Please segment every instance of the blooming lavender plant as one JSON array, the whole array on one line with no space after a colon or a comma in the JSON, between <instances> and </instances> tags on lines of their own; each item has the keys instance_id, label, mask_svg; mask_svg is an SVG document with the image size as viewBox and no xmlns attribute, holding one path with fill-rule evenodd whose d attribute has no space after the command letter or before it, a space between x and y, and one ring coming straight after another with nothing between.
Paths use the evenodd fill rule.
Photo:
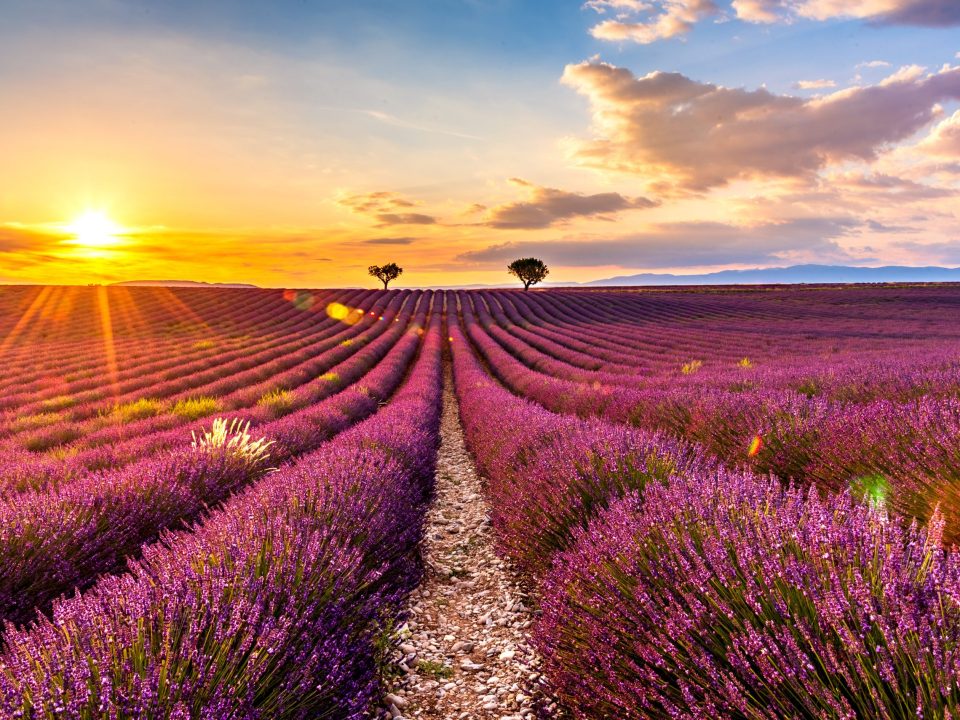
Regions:
<instances>
[{"instance_id":1,"label":"blooming lavender plant","mask_svg":"<svg viewBox=\"0 0 960 720\"><path fill-rule=\"evenodd\" d=\"M7 629L7 650L0 658L0 712L8 716L216 718L362 718L377 692L375 640L419 575L415 551L422 529L424 499L429 496L437 443L441 387L439 315L433 317L415 368L402 389L384 409L299 462L270 475L233 499L190 532L166 534L162 543L150 546L128 575L105 578L87 594L56 603L51 620L41 616L29 629Z\"/></svg>"},{"instance_id":2,"label":"blooming lavender plant","mask_svg":"<svg viewBox=\"0 0 960 720\"><path fill-rule=\"evenodd\" d=\"M537 637L555 688L579 717L856 718L955 717L960 709L960 557L939 547L940 525L927 530L905 527L848 495L825 497L745 473L723 471L676 480L667 486L649 486L642 500L630 495L599 517L560 560L544 585L543 618Z\"/></svg>"}]
</instances>

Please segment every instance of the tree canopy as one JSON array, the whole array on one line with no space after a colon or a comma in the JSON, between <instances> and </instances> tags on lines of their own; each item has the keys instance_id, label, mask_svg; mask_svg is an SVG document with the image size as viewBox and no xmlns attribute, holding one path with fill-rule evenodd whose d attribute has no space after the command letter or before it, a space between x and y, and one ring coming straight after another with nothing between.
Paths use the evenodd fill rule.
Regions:
<instances>
[{"instance_id":1,"label":"tree canopy","mask_svg":"<svg viewBox=\"0 0 960 720\"><path fill-rule=\"evenodd\" d=\"M390 281L395 279L403 273L403 269L396 264L391 262L382 266L376 265L372 265L367 269L370 275L379 279L383 283L385 291L387 288Z\"/></svg>"},{"instance_id":2,"label":"tree canopy","mask_svg":"<svg viewBox=\"0 0 960 720\"><path fill-rule=\"evenodd\" d=\"M525 290L528 290L530 286L539 283L549 274L549 270L545 263L540 259L531 257L518 259L509 264L507 268L509 273L515 276L523 282Z\"/></svg>"}]
</instances>

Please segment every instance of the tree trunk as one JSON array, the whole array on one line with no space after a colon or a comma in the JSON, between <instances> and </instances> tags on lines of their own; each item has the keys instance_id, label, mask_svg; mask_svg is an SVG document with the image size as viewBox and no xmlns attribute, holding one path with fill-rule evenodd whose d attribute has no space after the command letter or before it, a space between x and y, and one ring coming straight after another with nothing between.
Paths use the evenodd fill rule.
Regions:
<instances>
[{"instance_id":1,"label":"tree trunk","mask_svg":"<svg viewBox=\"0 0 960 720\"><path fill-rule=\"evenodd\" d=\"M384 288L385 291L386 289L387 291L388 287L389 280L383 280Z\"/></svg>"}]
</instances>

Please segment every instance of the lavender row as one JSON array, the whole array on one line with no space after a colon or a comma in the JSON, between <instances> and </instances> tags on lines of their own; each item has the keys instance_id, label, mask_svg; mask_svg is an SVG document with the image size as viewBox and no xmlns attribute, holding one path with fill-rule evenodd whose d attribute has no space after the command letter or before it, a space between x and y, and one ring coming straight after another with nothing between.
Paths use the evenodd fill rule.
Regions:
<instances>
[{"instance_id":1,"label":"lavender row","mask_svg":"<svg viewBox=\"0 0 960 720\"><path fill-rule=\"evenodd\" d=\"M249 456L210 459L204 448L182 447L113 472L99 473L75 479L47 492L24 493L0 502L0 563L5 568L0 578L0 619L21 623L33 617L36 609L45 610L53 599L76 586L85 587L101 573L116 571L128 555L135 554L142 544L153 540L162 529L195 517L207 507L221 501L237 489L258 479L269 465L277 465L314 448L356 422L372 414L400 383L421 339L417 333L409 333L384 355L364 358L373 365L355 367L358 379L373 366L360 385L352 386L328 399L256 429L270 444L266 453Z\"/></svg>"},{"instance_id":2,"label":"lavender row","mask_svg":"<svg viewBox=\"0 0 960 720\"><path fill-rule=\"evenodd\" d=\"M684 388L693 395L703 388L723 387L740 393L760 388L767 390L793 390L801 394L861 403L880 398L906 400L929 394L952 395L960 391L960 363L957 358L960 345L955 338L947 343L936 337L923 353L918 353L915 343L889 343L840 351L831 348L824 354L788 354L781 349L774 358L763 347L783 337L782 322L762 326L756 343L742 327L724 334L712 333L703 326L685 327L677 317L671 323L636 327L634 332L647 346L645 350L610 343L605 325L562 327L562 317L552 316L539 324L515 311L527 304L508 293L469 294L478 305L478 318L490 332L490 316L499 324L495 339L518 358L544 362L542 355L562 362L551 364L550 374L583 382L598 382L662 390ZM669 350L667 339L672 332L707 344L698 350L687 349L679 356ZM836 343L837 336L823 336L829 343ZM489 313L479 300L481 296L490 307ZM603 357L617 362L600 362L597 357ZM613 349L603 350L602 343L611 344Z\"/></svg>"},{"instance_id":3,"label":"lavender row","mask_svg":"<svg viewBox=\"0 0 960 720\"><path fill-rule=\"evenodd\" d=\"M251 353L238 361L215 366L204 372L168 382L156 381L148 397L118 398L109 410L83 423L66 420L54 422L36 431L16 436L6 442L31 448L44 447L70 437L76 438L57 445L59 454L69 456L86 449L171 429L199 418L255 405L266 395L290 390L323 374L378 336L383 330L382 324L373 318L352 325L324 323L293 340L259 353ZM392 297L386 309L377 312L393 314L406 300L415 305L417 294ZM293 398L284 392L271 406L278 411L293 410ZM83 413L76 411L75 415L91 414L96 408Z\"/></svg>"},{"instance_id":4,"label":"lavender row","mask_svg":"<svg viewBox=\"0 0 960 720\"><path fill-rule=\"evenodd\" d=\"M941 548L942 515L922 530L891 521L880 506L855 501L854 497L786 489L776 480L725 469L700 449L630 428L553 414L499 387L481 367L463 333L451 328L457 386L468 444L486 478L499 542L541 591L542 618L531 635L540 647L551 686L576 718L948 717L957 712L960 695L955 679L960 668L960 559ZM523 427L525 431L505 438L503 426Z\"/></svg>"},{"instance_id":5,"label":"lavender row","mask_svg":"<svg viewBox=\"0 0 960 720\"><path fill-rule=\"evenodd\" d=\"M289 356L302 348L309 348L312 342L321 341L342 332L345 326L326 316L319 322L311 315L298 312L294 310L290 321L284 321L282 315L276 318L278 332L265 335L253 342L190 362L180 361L154 369L144 365L137 375L122 382L115 383L107 376L91 379L91 389L58 396L64 403L68 397L71 405L59 413L47 412L53 400L40 400L23 405L9 418L15 424L31 413L45 413L52 416L59 415L70 421L85 420L109 412L111 408L139 398L147 387L151 398L175 398L187 391L202 392L203 386L218 379L222 373L237 373L276 359Z\"/></svg>"},{"instance_id":6,"label":"lavender row","mask_svg":"<svg viewBox=\"0 0 960 720\"><path fill-rule=\"evenodd\" d=\"M124 339L114 336L112 340L116 352L117 368L116 380L122 382L137 378L143 373L156 374L181 366L184 354L200 359L212 355L216 349L207 341L194 348L194 340L209 340L211 335L236 335L237 329L262 335L263 329L287 326L301 319L302 315L278 294L229 295L215 292L195 305L188 305L168 290L177 315L166 314L158 318L142 318L135 336ZM49 404L57 397L87 391L105 383L108 370L103 353L107 338L103 337L104 327L93 328L83 341L70 348L54 343L50 356L37 362L35 345L27 343L28 355L10 381L26 403L39 398ZM157 346L158 339L166 336L169 326L162 323L178 316L182 319L183 315L197 319L191 324L197 326L174 342L166 341ZM70 324L83 324L79 308L73 308L61 321ZM199 313L214 314L209 310L217 310L212 324L207 324ZM51 372L63 379L51 385L47 383ZM13 404L18 398L7 393L5 404ZM42 319L35 321L42 326Z\"/></svg>"},{"instance_id":7,"label":"lavender row","mask_svg":"<svg viewBox=\"0 0 960 720\"><path fill-rule=\"evenodd\" d=\"M543 585L542 617L536 636L553 688L579 718L857 718L956 717L960 709L960 612L960 556L941 547L939 518L927 528L905 527L850 496L785 489L778 481L729 471L696 474L618 501L577 536L572 549L560 555Z\"/></svg>"},{"instance_id":8,"label":"lavender row","mask_svg":"<svg viewBox=\"0 0 960 720\"><path fill-rule=\"evenodd\" d=\"M585 527L595 513L625 492L644 488L648 483L664 483L677 473L718 465L699 449L662 433L650 432L593 418L583 419L549 411L540 405L509 392L488 375L473 352L459 325L451 325L449 330L453 352L453 365L465 437L482 476L486 477L486 489L492 509L492 520L501 548L525 574L537 578L549 568L552 556L569 545L574 527ZM503 427L522 428L523 432L503 433Z\"/></svg>"},{"instance_id":9,"label":"lavender row","mask_svg":"<svg viewBox=\"0 0 960 720\"><path fill-rule=\"evenodd\" d=\"M552 368L550 362L533 356L522 363L486 333L473 315L471 302L462 303L468 335L496 374L509 388L556 411L603 418L640 427L665 431L699 444L732 467L747 465L762 473L774 473L782 479L814 483L833 490L847 489L880 501L900 515L927 521L938 504L946 519L946 537L951 542L960 537L960 493L956 492L960 451L960 403L956 398L937 394L899 402L877 400L861 403L802 395L794 392L762 389L736 393L724 387L701 386L695 393L683 388L619 388L611 384L578 382L531 370L530 364L541 370Z\"/></svg>"},{"instance_id":10,"label":"lavender row","mask_svg":"<svg viewBox=\"0 0 960 720\"><path fill-rule=\"evenodd\" d=\"M0 658L0 708L9 716L35 717L272 718L362 718L378 691L378 648L405 595L420 577L415 549L422 533L423 506L430 491L438 439L441 378L438 311L434 318L412 375L395 398L376 415L299 462L270 475L223 507L191 532L169 534L131 566L130 574L104 579L88 594L56 604L52 620L42 618L30 629L7 631L7 651Z\"/></svg>"},{"instance_id":11,"label":"lavender row","mask_svg":"<svg viewBox=\"0 0 960 720\"><path fill-rule=\"evenodd\" d=\"M224 410L223 399L212 398L198 419L191 422L191 416L182 417L182 423L173 422L165 429L147 420L114 427L115 436L102 438L100 443L84 448L84 441L65 446L62 458L58 455L7 451L0 462L0 497L62 483L98 470L115 469L163 450L183 444L192 432L201 430L207 422L203 417ZM283 403L254 403L252 407L236 410L231 414L257 426L316 402L337 392L380 359L402 334L402 327L373 321L377 332L390 328L387 332L352 339L350 344L337 346L324 359L325 363L335 363L328 372L281 396ZM224 378L223 385L228 389L241 384L234 378ZM407 323L412 307L393 319ZM246 394L247 388L237 387L237 397Z\"/></svg>"}]
</instances>

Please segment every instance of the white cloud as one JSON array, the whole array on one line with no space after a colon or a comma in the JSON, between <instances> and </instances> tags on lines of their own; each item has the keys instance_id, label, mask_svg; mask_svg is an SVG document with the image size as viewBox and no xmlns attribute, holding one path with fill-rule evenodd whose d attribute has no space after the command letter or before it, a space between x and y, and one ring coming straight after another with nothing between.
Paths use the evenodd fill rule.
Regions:
<instances>
[{"instance_id":1,"label":"white cloud","mask_svg":"<svg viewBox=\"0 0 960 720\"><path fill-rule=\"evenodd\" d=\"M695 23L706 17L720 13L715 0L659 0L654 3L633 3L628 0L602 0L586 5L601 12L610 7L628 11L618 14L616 19L605 20L591 29L591 34L599 39L617 41L629 40L642 44L648 44L660 40L684 35L691 30Z\"/></svg>"},{"instance_id":2,"label":"white cloud","mask_svg":"<svg viewBox=\"0 0 960 720\"><path fill-rule=\"evenodd\" d=\"M732 0L731 7L738 19L753 23L769 24L803 19L822 21L836 19L859 19L874 23L935 27L960 26L960 0ZM591 0L583 6L601 12L614 11L617 18L605 20L591 29L591 33L597 38L616 41L629 40L643 44L683 35L691 31L696 22L721 13L715 0L653 0L647 3L636 0Z\"/></svg>"},{"instance_id":3,"label":"white cloud","mask_svg":"<svg viewBox=\"0 0 960 720\"><path fill-rule=\"evenodd\" d=\"M851 160L872 161L891 144L903 141L939 117L941 100L960 99L960 68L946 68L928 75L913 68L902 69L878 85L849 88L811 99L775 94L766 89L748 90L697 82L678 73L654 72L638 78L628 70L597 61L566 66L562 81L590 100L595 138L571 143L575 161L585 166L661 179L673 188L699 191L728 184L731 180L764 177L809 177L831 163Z\"/></svg>"},{"instance_id":4,"label":"white cloud","mask_svg":"<svg viewBox=\"0 0 960 720\"><path fill-rule=\"evenodd\" d=\"M819 79L817 80L802 80L795 83L794 87L797 89L806 90L827 89L836 87L836 81L825 79Z\"/></svg>"},{"instance_id":5,"label":"white cloud","mask_svg":"<svg viewBox=\"0 0 960 720\"><path fill-rule=\"evenodd\" d=\"M960 158L960 109L938 124L924 140L919 143L917 148L932 155L954 158Z\"/></svg>"}]
</instances>

